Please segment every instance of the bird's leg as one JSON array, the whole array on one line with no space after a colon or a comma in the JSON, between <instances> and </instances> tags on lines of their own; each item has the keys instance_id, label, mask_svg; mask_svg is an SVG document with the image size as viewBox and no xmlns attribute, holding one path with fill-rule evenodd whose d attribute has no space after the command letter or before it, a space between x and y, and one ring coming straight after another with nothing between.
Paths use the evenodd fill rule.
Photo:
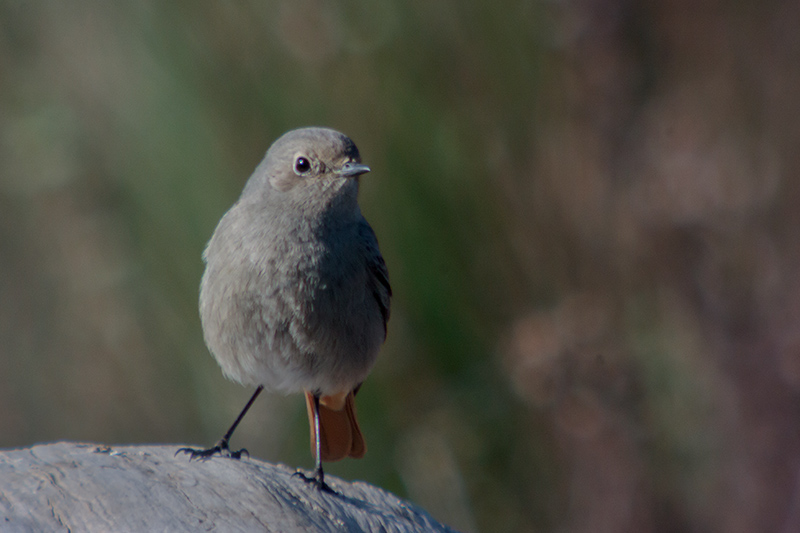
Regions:
<instances>
[{"instance_id":1,"label":"bird's leg","mask_svg":"<svg viewBox=\"0 0 800 533\"><path fill-rule=\"evenodd\" d=\"M262 391L264 387L260 384L255 391L232 425L216 445L209 449L201 450L185 447L176 451L176 455L182 452L190 455L190 460L198 458L202 460L208 459L215 454L218 454L236 459L239 459L243 453L249 455L246 449L241 449L237 451L231 451L229 447L229 442L233 433L258 396Z\"/></svg>"},{"instance_id":2,"label":"bird's leg","mask_svg":"<svg viewBox=\"0 0 800 533\"><path fill-rule=\"evenodd\" d=\"M325 483L321 457L321 445L320 422L319 408L320 400L320 393L316 391L313 395L315 438L315 471L313 476L308 476L299 470L294 474L308 483L312 483L320 490L326 492L334 493L336 492Z\"/></svg>"}]
</instances>

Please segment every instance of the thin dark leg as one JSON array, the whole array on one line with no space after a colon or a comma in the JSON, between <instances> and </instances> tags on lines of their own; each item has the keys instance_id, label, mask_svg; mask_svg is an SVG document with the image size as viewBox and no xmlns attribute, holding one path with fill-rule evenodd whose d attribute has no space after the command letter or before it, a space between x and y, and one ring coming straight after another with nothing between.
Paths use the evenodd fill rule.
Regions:
<instances>
[{"instance_id":1,"label":"thin dark leg","mask_svg":"<svg viewBox=\"0 0 800 533\"><path fill-rule=\"evenodd\" d=\"M314 402L314 413L315 437L315 471L314 476L310 477L299 471L294 474L306 481L314 484L318 489L326 492L335 493L324 481L324 473L321 458L321 443L320 422L319 409L320 395L316 392L313 396Z\"/></svg>"},{"instance_id":2,"label":"thin dark leg","mask_svg":"<svg viewBox=\"0 0 800 533\"><path fill-rule=\"evenodd\" d=\"M232 425L228 430L223 437L220 442L226 444L226 448L233 433L258 396L263 390L263 385L259 385L255 391Z\"/></svg>"},{"instance_id":3,"label":"thin dark leg","mask_svg":"<svg viewBox=\"0 0 800 533\"><path fill-rule=\"evenodd\" d=\"M230 438L241 421L263 389L263 385L259 385L232 425L221 439L214 447L204 450L198 450L190 448L181 448L177 450L176 455L182 452L190 455L190 460L197 458L205 460L218 453L222 455L238 459L241 457L242 453L249 454L245 448L235 451L231 451L229 447Z\"/></svg>"},{"instance_id":4,"label":"thin dark leg","mask_svg":"<svg viewBox=\"0 0 800 533\"><path fill-rule=\"evenodd\" d=\"M315 439L315 477L317 480L320 487L326 486L324 482L324 472L322 467L321 454L320 418L319 411L319 396L315 394L314 397L314 407Z\"/></svg>"}]
</instances>

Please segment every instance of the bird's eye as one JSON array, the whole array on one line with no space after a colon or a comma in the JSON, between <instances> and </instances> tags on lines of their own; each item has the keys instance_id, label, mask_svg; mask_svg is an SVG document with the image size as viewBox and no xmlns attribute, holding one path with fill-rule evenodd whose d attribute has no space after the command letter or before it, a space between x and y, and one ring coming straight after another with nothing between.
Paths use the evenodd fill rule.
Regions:
<instances>
[{"instance_id":1,"label":"bird's eye","mask_svg":"<svg viewBox=\"0 0 800 533\"><path fill-rule=\"evenodd\" d=\"M294 169L297 174L304 174L311 169L311 164L309 160L305 157L300 156L295 160Z\"/></svg>"}]
</instances>

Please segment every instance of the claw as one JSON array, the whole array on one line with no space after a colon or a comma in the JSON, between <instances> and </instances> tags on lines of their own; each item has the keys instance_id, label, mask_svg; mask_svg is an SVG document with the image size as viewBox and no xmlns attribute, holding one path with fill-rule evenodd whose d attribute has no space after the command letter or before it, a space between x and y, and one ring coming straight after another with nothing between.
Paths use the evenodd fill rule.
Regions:
<instances>
[{"instance_id":1,"label":"claw","mask_svg":"<svg viewBox=\"0 0 800 533\"><path fill-rule=\"evenodd\" d=\"M326 492L332 494L338 494L335 490L330 487L324 480L324 476L321 472L317 472L312 476L308 476L303 472L301 470L297 470L291 477L298 477L307 483L312 484L319 490L322 492Z\"/></svg>"},{"instance_id":2,"label":"claw","mask_svg":"<svg viewBox=\"0 0 800 533\"><path fill-rule=\"evenodd\" d=\"M184 453L190 456L190 461L196 459L203 461L207 460L216 454L220 455L222 457L228 457L239 460L244 453L249 458L249 452L243 448L233 452L228 446L227 442L221 441L218 444L211 448L203 450L190 448L186 447L178 449L175 454L176 456L180 453Z\"/></svg>"},{"instance_id":3,"label":"claw","mask_svg":"<svg viewBox=\"0 0 800 533\"><path fill-rule=\"evenodd\" d=\"M255 400L264 388L263 385L258 386L249 400L232 425L226 433L214 447L204 450L200 450L186 447L178 449L175 454L176 457L179 453L184 453L190 455L190 461L194 459L199 459L204 461L216 454L225 457L229 457L235 459L240 459L242 454L246 454L249 458L249 452L243 448L237 451L231 451L229 447L229 441L236 428Z\"/></svg>"}]
</instances>

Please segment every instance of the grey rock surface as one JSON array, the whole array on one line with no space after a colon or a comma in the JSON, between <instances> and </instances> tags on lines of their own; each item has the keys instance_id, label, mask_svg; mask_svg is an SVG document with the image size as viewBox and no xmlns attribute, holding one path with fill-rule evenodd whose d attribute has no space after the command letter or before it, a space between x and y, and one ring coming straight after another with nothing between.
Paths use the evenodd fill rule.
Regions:
<instances>
[{"instance_id":1,"label":"grey rock surface","mask_svg":"<svg viewBox=\"0 0 800 533\"><path fill-rule=\"evenodd\" d=\"M291 532L298 531L324 531L448 532L455 531L436 521L422 509L383 490L363 482L350 483L330 475L326 480L338 494L325 493L293 476L295 470L249 458L238 460L216 457L206 461L189 461L185 455L174 456L178 445L111 446L83 443L61 442L20 449L0 450L0 532L82 531L141 531L154 532L245 531Z\"/></svg>"}]
</instances>

